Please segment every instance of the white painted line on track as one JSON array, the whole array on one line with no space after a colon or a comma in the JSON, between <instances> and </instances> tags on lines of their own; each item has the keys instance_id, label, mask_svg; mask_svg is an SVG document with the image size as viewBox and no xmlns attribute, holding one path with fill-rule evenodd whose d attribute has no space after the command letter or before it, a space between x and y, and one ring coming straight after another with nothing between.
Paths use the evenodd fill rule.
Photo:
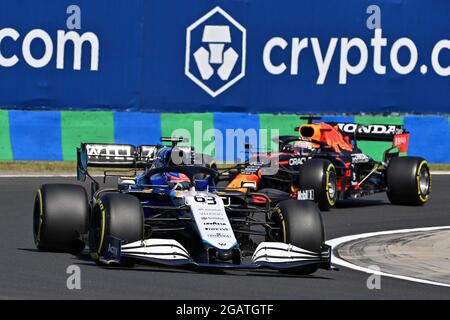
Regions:
<instances>
[{"instance_id":1,"label":"white painted line on track","mask_svg":"<svg viewBox=\"0 0 450 320\"><path fill-rule=\"evenodd\" d=\"M431 174L434 175L450 175L450 171L431 171Z\"/></svg>"},{"instance_id":2,"label":"white painted line on track","mask_svg":"<svg viewBox=\"0 0 450 320\"><path fill-rule=\"evenodd\" d=\"M333 248L331 262L334 264L345 267L355 270L367 273L410 281L420 283L433 285L446 287L450 287L450 284L436 282L418 278L399 275L387 273L381 271L377 271L367 268L356 265L349 262L338 257L334 253L334 249L340 245L350 241L383 235L398 234L422 231L428 231L443 230L450 229L450 226L442 226L438 227L431 227L423 228L405 229L395 230L376 232L353 235L341 237L332 239L325 242Z\"/></svg>"}]
</instances>

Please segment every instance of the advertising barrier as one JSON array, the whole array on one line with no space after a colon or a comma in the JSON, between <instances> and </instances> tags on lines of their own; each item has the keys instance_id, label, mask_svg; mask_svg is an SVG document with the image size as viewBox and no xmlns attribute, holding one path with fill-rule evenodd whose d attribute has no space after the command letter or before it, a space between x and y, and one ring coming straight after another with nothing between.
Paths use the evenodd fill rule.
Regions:
<instances>
[{"instance_id":1,"label":"advertising barrier","mask_svg":"<svg viewBox=\"0 0 450 320\"><path fill-rule=\"evenodd\" d=\"M305 122L298 115L288 114L261 114L257 115L240 113L168 113L154 114L134 112L34 111L11 110L7 111L0 110L0 160L57 160L74 161L76 157L76 148L83 142L142 144L151 144L158 143L161 136L181 136L190 138L189 144L194 146L197 152L202 152L213 156L219 162L232 162L244 158L243 149L245 142L250 142L253 151L272 149L271 138L276 135L295 135L294 128ZM330 121L366 124L403 124L410 133L408 154L425 157L430 163L450 163L450 118L442 116L401 116L397 117L357 116L324 116L321 121ZM389 142L360 141L357 146L376 160L381 160L384 151L393 145Z\"/></svg>"},{"instance_id":2,"label":"advertising barrier","mask_svg":"<svg viewBox=\"0 0 450 320\"><path fill-rule=\"evenodd\" d=\"M446 114L450 113L450 36L450 1L336 0L303 1L293 0L126 0L23 0L0 2L0 107L9 109L90 110L166 112L322 113L396 112ZM50 114L41 117L57 117L59 113Z\"/></svg>"}]
</instances>

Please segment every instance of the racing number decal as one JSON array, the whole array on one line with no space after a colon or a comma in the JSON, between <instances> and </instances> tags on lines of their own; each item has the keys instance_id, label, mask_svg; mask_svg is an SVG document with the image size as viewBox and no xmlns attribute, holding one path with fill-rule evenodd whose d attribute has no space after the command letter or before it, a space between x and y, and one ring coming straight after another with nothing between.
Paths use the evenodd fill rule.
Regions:
<instances>
[{"instance_id":1,"label":"racing number decal","mask_svg":"<svg viewBox=\"0 0 450 320\"><path fill-rule=\"evenodd\" d=\"M208 205L216 205L217 203L216 199L212 196L205 197L201 196L194 196L194 200L199 203L206 203Z\"/></svg>"},{"instance_id":2,"label":"racing number decal","mask_svg":"<svg viewBox=\"0 0 450 320\"><path fill-rule=\"evenodd\" d=\"M236 245L237 241L227 215L222 199L218 196L208 193L201 193L199 194L191 191L189 195L186 196L186 202L190 207L197 228L202 241L206 241L210 246L221 249L231 249Z\"/></svg>"}]
</instances>

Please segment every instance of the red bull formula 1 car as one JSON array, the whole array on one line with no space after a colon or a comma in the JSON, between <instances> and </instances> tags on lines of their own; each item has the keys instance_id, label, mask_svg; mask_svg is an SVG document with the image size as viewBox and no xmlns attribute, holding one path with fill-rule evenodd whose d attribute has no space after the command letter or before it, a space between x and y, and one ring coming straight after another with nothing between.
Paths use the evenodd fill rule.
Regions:
<instances>
[{"instance_id":1,"label":"red bull formula 1 car","mask_svg":"<svg viewBox=\"0 0 450 320\"><path fill-rule=\"evenodd\" d=\"M420 157L398 156L408 150L409 134L402 125L361 125L353 123L320 122L312 123L319 117L301 117L309 122L294 129L299 135L275 137L279 145L279 152L257 153L251 156L244 165L239 166L238 174L233 175L229 187L234 188L239 186L244 182L252 181L259 192L268 194L272 198L282 199L292 197L300 199L309 199L317 202L321 210L327 210L334 206L337 200L357 198L385 191L391 203L402 205L421 205L427 202L431 191L431 177L427 161ZM376 161L359 149L358 144L360 140L377 141L391 141L393 146L384 152L382 161Z\"/></svg>"}]
</instances>

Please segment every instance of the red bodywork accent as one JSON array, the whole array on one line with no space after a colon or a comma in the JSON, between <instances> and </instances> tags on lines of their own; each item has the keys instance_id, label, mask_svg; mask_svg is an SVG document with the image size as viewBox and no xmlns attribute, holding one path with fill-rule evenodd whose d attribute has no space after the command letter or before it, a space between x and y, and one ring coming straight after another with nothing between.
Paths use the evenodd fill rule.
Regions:
<instances>
[{"instance_id":1,"label":"red bodywork accent","mask_svg":"<svg viewBox=\"0 0 450 320\"><path fill-rule=\"evenodd\" d=\"M345 162L344 164L347 169L346 168L344 176L337 179L337 190L340 191L344 189L346 192L350 185L350 184L343 186L344 181L344 177L352 177L351 176L351 169L350 171L351 162ZM337 159L343 161L339 158L337 158Z\"/></svg>"},{"instance_id":2,"label":"red bodywork accent","mask_svg":"<svg viewBox=\"0 0 450 320\"><path fill-rule=\"evenodd\" d=\"M266 203L267 199L265 197L256 195L252 195L251 200L252 198L252 202L257 203Z\"/></svg>"}]
</instances>

